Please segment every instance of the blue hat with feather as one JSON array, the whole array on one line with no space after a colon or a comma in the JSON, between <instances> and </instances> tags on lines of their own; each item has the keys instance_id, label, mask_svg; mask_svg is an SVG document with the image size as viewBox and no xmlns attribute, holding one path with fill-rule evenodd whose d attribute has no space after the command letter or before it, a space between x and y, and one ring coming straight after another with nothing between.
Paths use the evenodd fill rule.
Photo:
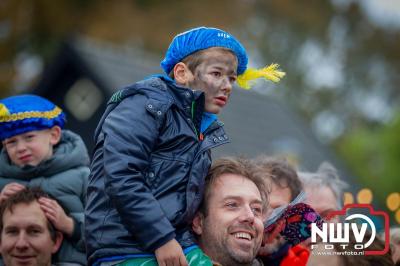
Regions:
<instances>
[{"instance_id":1,"label":"blue hat with feather","mask_svg":"<svg viewBox=\"0 0 400 266\"><path fill-rule=\"evenodd\" d=\"M285 72L281 71L278 64L270 64L270 65L259 69L253 68L248 68L248 57L245 49L239 41L232 35L222 30L216 28L202 27L198 27L179 34L173 39L166 53L165 58L161 61L161 66L168 76L176 64L195 52L213 47L220 47L230 49L236 56L238 60L237 73L238 76L237 83L241 88L250 89L254 83L254 80L261 78L275 82L278 82L285 74Z\"/></svg>"},{"instance_id":2,"label":"blue hat with feather","mask_svg":"<svg viewBox=\"0 0 400 266\"><path fill-rule=\"evenodd\" d=\"M64 112L56 105L44 98L34 95L19 95L6 98L0 100L0 141L26 132L37 130L41 130L57 126L63 127L65 123L66 119Z\"/></svg>"}]
</instances>

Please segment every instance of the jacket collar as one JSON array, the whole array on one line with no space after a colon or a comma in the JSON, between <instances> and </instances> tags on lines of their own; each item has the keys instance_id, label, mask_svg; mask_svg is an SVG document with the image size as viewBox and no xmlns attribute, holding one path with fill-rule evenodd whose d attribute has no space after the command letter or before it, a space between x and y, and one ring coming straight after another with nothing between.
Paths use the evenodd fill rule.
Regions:
<instances>
[{"instance_id":1,"label":"jacket collar","mask_svg":"<svg viewBox=\"0 0 400 266\"><path fill-rule=\"evenodd\" d=\"M158 78L166 83L171 92L173 99L174 103L181 109L183 109L187 116L191 118L197 130L198 130L202 133L213 124L213 122L217 120L217 115L205 112L204 107L205 101L205 97L204 92L197 90L193 90L187 87L176 84L175 80L171 79L169 76L163 75L153 75L152 77Z\"/></svg>"},{"instance_id":2,"label":"jacket collar","mask_svg":"<svg viewBox=\"0 0 400 266\"><path fill-rule=\"evenodd\" d=\"M198 103L198 101L202 99L205 92L193 90L187 87L179 85L172 79L168 76L164 75L156 75L152 77L156 77L162 80L167 84L170 89L171 92L174 99L175 104L179 107L183 109L191 108L192 103L193 101L197 103L197 106L204 106L204 100L203 98L203 103Z\"/></svg>"},{"instance_id":3,"label":"jacket collar","mask_svg":"<svg viewBox=\"0 0 400 266\"><path fill-rule=\"evenodd\" d=\"M218 119L216 114L211 113L207 112L204 112L202 118L200 130L201 133L204 133L213 123L215 121Z\"/></svg>"}]
</instances>

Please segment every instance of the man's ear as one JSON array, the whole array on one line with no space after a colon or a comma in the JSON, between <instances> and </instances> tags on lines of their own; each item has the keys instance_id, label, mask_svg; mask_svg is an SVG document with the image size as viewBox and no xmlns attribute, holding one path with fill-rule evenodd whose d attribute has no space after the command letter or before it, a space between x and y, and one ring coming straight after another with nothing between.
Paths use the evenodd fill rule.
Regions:
<instances>
[{"instance_id":1,"label":"man's ear","mask_svg":"<svg viewBox=\"0 0 400 266\"><path fill-rule=\"evenodd\" d=\"M173 70L174 78L176 83L180 85L182 85L188 87L189 83L190 82L194 80L193 74L189 69L186 64L182 62L178 62L174 67Z\"/></svg>"},{"instance_id":2,"label":"man's ear","mask_svg":"<svg viewBox=\"0 0 400 266\"><path fill-rule=\"evenodd\" d=\"M51 137L50 139L50 143L53 145L55 145L60 141L62 132L61 128L58 126L53 126L50 130Z\"/></svg>"},{"instance_id":3,"label":"man's ear","mask_svg":"<svg viewBox=\"0 0 400 266\"><path fill-rule=\"evenodd\" d=\"M192 222L192 229L197 235L201 235L202 233L203 224L204 216L202 213L198 212L197 212Z\"/></svg>"},{"instance_id":4,"label":"man's ear","mask_svg":"<svg viewBox=\"0 0 400 266\"><path fill-rule=\"evenodd\" d=\"M56 234L56 238L54 242L54 246L52 248L52 254L56 253L60 247L62 243L63 239L63 234L61 232L57 231L55 232Z\"/></svg>"}]
</instances>

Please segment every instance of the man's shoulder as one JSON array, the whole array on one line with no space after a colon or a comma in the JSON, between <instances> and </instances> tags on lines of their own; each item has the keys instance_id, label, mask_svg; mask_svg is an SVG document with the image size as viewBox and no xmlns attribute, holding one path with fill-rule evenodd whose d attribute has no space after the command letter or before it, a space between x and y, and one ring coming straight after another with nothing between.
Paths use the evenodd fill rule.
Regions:
<instances>
[{"instance_id":1,"label":"man's shoulder","mask_svg":"<svg viewBox=\"0 0 400 266\"><path fill-rule=\"evenodd\" d=\"M152 77L129 85L124 87L113 94L108 103L118 103L129 97L133 97L135 95L140 94L145 96L149 99L156 101L165 102L170 102L174 99L168 89L168 85L166 81L161 78L157 77Z\"/></svg>"}]
</instances>

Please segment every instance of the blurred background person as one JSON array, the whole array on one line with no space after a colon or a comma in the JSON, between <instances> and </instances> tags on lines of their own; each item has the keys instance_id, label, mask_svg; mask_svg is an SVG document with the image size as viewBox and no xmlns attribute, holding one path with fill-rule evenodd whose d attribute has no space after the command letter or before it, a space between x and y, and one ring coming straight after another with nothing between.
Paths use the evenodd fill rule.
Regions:
<instances>
[{"instance_id":1,"label":"blurred background person","mask_svg":"<svg viewBox=\"0 0 400 266\"><path fill-rule=\"evenodd\" d=\"M258 166L259 170L259 174L263 176L266 186L268 189L268 208L267 217L273 209L283 206L287 205L297 197L302 190L302 184L298 176L295 168L284 158L282 158L264 155L260 155L254 159L254 163Z\"/></svg>"},{"instance_id":2,"label":"blurred background person","mask_svg":"<svg viewBox=\"0 0 400 266\"><path fill-rule=\"evenodd\" d=\"M400 265L400 227L392 227L389 232L390 246L391 251L393 260L396 265ZM385 234L383 233L385 232L381 233L381 238L384 239L385 239Z\"/></svg>"},{"instance_id":3,"label":"blurred background person","mask_svg":"<svg viewBox=\"0 0 400 266\"><path fill-rule=\"evenodd\" d=\"M265 155L261 155L253 160L257 167L257 174L263 178L267 189L268 201L268 206L266 214L266 220L270 216L273 210L277 208L286 206L294 200L299 195L302 190L302 184L298 176L295 168L289 164L287 160L283 158L272 157ZM265 265L281 265L282 261L287 261L291 264L298 254L303 254L303 248L298 248L292 249L292 244L287 242L280 234L277 234L274 239L270 241L261 247L259 253L261 259Z\"/></svg>"},{"instance_id":4,"label":"blurred background person","mask_svg":"<svg viewBox=\"0 0 400 266\"><path fill-rule=\"evenodd\" d=\"M345 182L341 180L336 169L329 163L323 162L315 173L309 172L298 172L298 175L303 185L306 195L305 203L309 204L318 213L324 218L332 211L341 210L343 206L343 202L344 188L348 187Z\"/></svg>"},{"instance_id":5,"label":"blurred background person","mask_svg":"<svg viewBox=\"0 0 400 266\"><path fill-rule=\"evenodd\" d=\"M396 265L400 265L400 227L395 227L390 230L390 240L392 252L392 256L393 260L396 264Z\"/></svg>"}]
</instances>

